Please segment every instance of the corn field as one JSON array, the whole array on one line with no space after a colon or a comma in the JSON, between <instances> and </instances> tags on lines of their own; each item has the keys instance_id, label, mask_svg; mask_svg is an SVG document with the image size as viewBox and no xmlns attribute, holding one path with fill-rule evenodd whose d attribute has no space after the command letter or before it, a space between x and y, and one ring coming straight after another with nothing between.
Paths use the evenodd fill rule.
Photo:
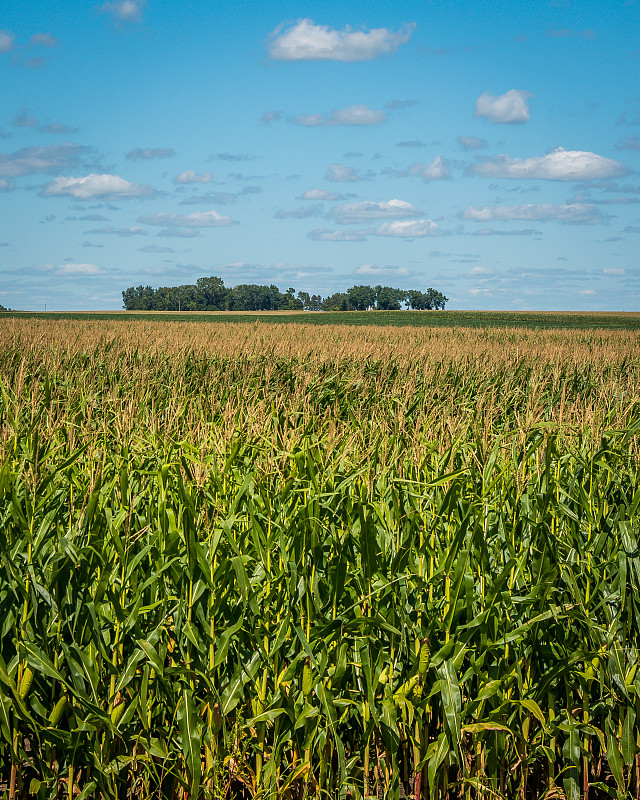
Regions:
<instances>
[{"instance_id":1,"label":"corn field","mask_svg":"<svg viewBox=\"0 0 640 800\"><path fill-rule=\"evenodd\" d=\"M0 321L0 797L13 798L179 798L415 798L518 798L640 798L640 338L621 331L383 329L296 325L33 321L7 318Z\"/></svg>"}]
</instances>

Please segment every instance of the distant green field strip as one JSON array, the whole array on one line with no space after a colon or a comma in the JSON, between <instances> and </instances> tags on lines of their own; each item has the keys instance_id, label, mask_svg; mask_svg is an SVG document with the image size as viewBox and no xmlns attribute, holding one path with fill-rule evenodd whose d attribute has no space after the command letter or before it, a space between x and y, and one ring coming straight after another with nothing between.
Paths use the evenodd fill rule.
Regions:
<instances>
[{"instance_id":1,"label":"distant green field strip","mask_svg":"<svg viewBox=\"0 0 640 800\"><path fill-rule=\"evenodd\" d=\"M585 329L640 330L640 314L540 313L491 312L477 311L400 311L396 312L378 311L352 312L314 312L285 314L268 312L232 313L166 312L162 313L146 312L72 312L50 313L15 312L1 313L0 318L15 316L40 319L105 320L137 320L201 322L215 323L246 322L287 324L294 323L325 325L362 325L419 327L426 326L459 327L504 327L546 329Z\"/></svg>"}]
</instances>

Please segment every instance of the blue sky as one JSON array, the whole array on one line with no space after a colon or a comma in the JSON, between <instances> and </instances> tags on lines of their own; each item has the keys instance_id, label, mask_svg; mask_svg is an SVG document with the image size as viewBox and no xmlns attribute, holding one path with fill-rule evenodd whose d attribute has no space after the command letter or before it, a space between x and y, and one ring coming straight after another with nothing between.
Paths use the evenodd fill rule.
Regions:
<instances>
[{"instance_id":1,"label":"blue sky","mask_svg":"<svg viewBox=\"0 0 640 800\"><path fill-rule=\"evenodd\" d=\"M227 2L178 4L164 0L112 0L105 2L6 0L0 18L0 303L11 308L65 310L121 308L121 291L131 285L178 285L216 274L228 284L269 283L325 295L362 283L440 290L450 298L448 308L640 310L640 5L637 1L428 2Z\"/></svg>"}]
</instances>

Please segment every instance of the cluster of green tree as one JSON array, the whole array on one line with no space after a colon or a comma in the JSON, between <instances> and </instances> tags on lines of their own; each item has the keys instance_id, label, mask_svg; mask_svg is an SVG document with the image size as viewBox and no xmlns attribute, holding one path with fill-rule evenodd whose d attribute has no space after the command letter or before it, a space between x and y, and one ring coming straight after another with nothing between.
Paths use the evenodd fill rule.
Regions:
<instances>
[{"instance_id":1,"label":"cluster of green tree","mask_svg":"<svg viewBox=\"0 0 640 800\"><path fill-rule=\"evenodd\" d=\"M352 287L345 292L335 293L323 299L320 295L299 291L296 296L295 289L289 288L284 294L274 285L241 284L231 288L225 287L221 277L200 277L195 284L154 289L150 286L130 287L121 293L125 310L192 311L223 311L302 310L319 311L380 309L378 310L400 310L403 304L414 310L444 309L448 298L431 287L425 292L414 290L402 290L379 285L375 287L361 285Z\"/></svg>"}]
</instances>

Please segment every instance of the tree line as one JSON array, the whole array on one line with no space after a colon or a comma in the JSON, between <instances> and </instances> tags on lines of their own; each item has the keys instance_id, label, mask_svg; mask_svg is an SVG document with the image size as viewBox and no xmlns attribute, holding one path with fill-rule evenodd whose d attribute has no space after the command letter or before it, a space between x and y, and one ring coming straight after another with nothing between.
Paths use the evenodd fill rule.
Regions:
<instances>
[{"instance_id":1,"label":"tree line","mask_svg":"<svg viewBox=\"0 0 640 800\"><path fill-rule=\"evenodd\" d=\"M337 292L327 297L302 291L296 293L293 287L282 293L276 285L241 284L231 288L225 287L222 278L213 276L199 278L196 283L172 287L160 287L156 289L150 286L130 287L121 293L125 310L188 311L257 311L280 310L343 311L375 309L382 310L399 310L404 307L414 310L442 310L449 299L434 288L428 288L425 292L413 289L406 290L383 286L356 285L344 292Z\"/></svg>"}]
</instances>

